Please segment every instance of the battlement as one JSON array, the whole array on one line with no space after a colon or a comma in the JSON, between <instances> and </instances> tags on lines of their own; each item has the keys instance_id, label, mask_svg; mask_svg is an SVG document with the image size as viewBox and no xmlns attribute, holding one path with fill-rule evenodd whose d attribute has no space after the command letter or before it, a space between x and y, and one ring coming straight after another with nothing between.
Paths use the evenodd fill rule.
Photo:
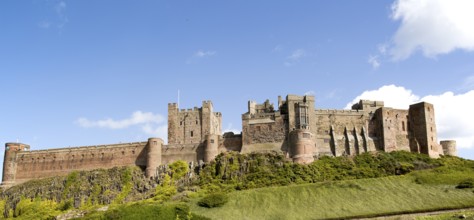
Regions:
<instances>
[{"instance_id":1,"label":"battlement","mask_svg":"<svg viewBox=\"0 0 474 220\"><path fill-rule=\"evenodd\" d=\"M79 146L68 147L62 148L47 149L35 150L28 150L19 152L17 153L23 154L21 153L34 154L52 153L59 152L66 152L81 151L93 149L95 150L102 149L107 149L124 147L143 146L147 144L147 142L130 142L128 143L121 143L115 144L99 145Z\"/></svg>"},{"instance_id":2,"label":"battlement","mask_svg":"<svg viewBox=\"0 0 474 220\"><path fill-rule=\"evenodd\" d=\"M193 108L183 109L179 109L179 112L198 112L202 109L201 108L195 107Z\"/></svg>"},{"instance_id":3,"label":"battlement","mask_svg":"<svg viewBox=\"0 0 474 220\"><path fill-rule=\"evenodd\" d=\"M303 101L314 102L315 100L315 96L311 95L305 95L303 96L290 94L286 96L287 101Z\"/></svg>"},{"instance_id":4,"label":"battlement","mask_svg":"<svg viewBox=\"0 0 474 220\"><path fill-rule=\"evenodd\" d=\"M352 109L355 110L359 110L374 111L379 108L384 107L384 102L382 101L364 100L360 100L359 103L356 103L352 105Z\"/></svg>"},{"instance_id":5,"label":"battlement","mask_svg":"<svg viewBox=\"0 0 474 220\"><path fill-rule=\"evenodd\" d=\"M22 143L6 143L2 185L9 186L34 179L67 174L72 171L123 166L139 166L145 169L146 177L156 178L158 166L180 160L191 162L211 162L220 152L237 151L242 153L276 151L280 151L285 154L288 160L292 160L296 163L309 163L320 156L327 155L337 156L344 155L356 155L363 152L404 150L426 154L433 158L442 155L456 155L456 142L452 140L442 141L438 145L433 105L425 102L410 105L409 109L393 109L385 106L383 101L360 100L350 110L332 109L315 109L315 97L311 95L298 96L289 94L284 101L278 96L278 110L274 110L274 105L268 99L260 104L254 101L248 101L248 112L242 114L242 131L239 135L229 132L222 135L222 113L213 111L213 103L209 100L202 101L202 106L184 109L180 109L177 103L168 103L168 144L164 145L163 140L149 137L148 141L84 146L39 150L30 150L30 146Z\"/></svg>"},{"instance_id":6,"label":"battlement","mask_svg":"<svg viewBox=\"0 0 474 220\"><path fill-rule=\"evenodd\" d=\"M271 113L275 111L273 103L269 103L271 102L267 99L264 103L260 104L258 104L254 101L249 101L248 104L248 111L247 113L252 115L253 114L267 113Z\"/></svg>"},{"instance_id":7,"label":"battlement","mask_svg":"<svg viewBox=\"0 0 474 220\"><path fill-rule=\"evenodd\" d=\"M355 110L350 110L342 109L344 110L332 109L315 109L315 113L318 114L329 114L346 115L362 115L363 113L363 111Z\"/></svg>"}]
</instances>

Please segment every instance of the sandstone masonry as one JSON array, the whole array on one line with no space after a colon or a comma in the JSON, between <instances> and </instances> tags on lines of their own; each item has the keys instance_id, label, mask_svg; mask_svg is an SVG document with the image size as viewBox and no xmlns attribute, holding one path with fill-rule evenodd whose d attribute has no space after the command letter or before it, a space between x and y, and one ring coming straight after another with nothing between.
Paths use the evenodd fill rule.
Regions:
<instances>
[{"instance_id":1,"label":"sandstone masonry","mask_svg":"<svg viewBox=\"0 0 474 220\"><path fill-rule=\"evenodd\" d=\"M433 158L441 155L456 155L456 141L446 140L438 143L433 105L425 102L410 105L409 110L384 107L384 102L363 100L353 105L351 110L315 109L315 96L306 96L288 95L285 100L278 96L278 110L267 100L260 105L253 101L248 101L248 111L242 115L242 134L226 133L222 135L222 114L214 111L212 101L203 101L201 108L179 109L177 103L169 103L168 108L168 145L159 138L150 138L144 142L66 148L43 150L30 150L30 146L22 143L5 143L2 186L7 187L34 179L67 174L71 171L134 165L142 167L151 179L157 175L157 166L179 160L183 160L193 163L209 163L221 152L234 151L243 153L276 151L284 153L288 159L298 163L310 163L322 155L332 156L355 155L365 152L380 151L387 152L401 150L426 154Z\"/></svg>"}]
</instances>

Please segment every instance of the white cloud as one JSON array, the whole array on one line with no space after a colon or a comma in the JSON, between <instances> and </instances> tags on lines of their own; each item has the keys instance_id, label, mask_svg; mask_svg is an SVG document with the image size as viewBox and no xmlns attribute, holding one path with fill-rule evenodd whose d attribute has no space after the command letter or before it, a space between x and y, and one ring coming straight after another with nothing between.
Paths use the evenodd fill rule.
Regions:
<instances>
[{"instance_id":1,"label":"white cloud","mask_svg":"<svg viewBox=\"0 0 474 220\"><path fill-rule=\"evenodd\" d=\"M306 54L305 50L301 49L296 49L298 50L293 51L291 55L287 57L288 59L296 61L299 60L305 56L306 56Z\"/></svg>"},{"instance_id":2,"label":"white cloud","mask_svg":"<svg viewBox=\"0 0 474 220\"><path fill-rule=\"evenodd\" d=\"M474 106L473 99L474 101L474 90L472 90L462 94L455 94L452 92L448 92L438 95L429 95L421 98L415 94L410 90L400 86L389 85L387 86L383 86L376 90L366 91L364 92L350 103L346 104L346 108L349 108L360 99L379 100L384 101L385 106L402 109L407 109L410 104L425 101L434 105L435 109L435 116L438 132L438 140L449 139L453 139L457 141L457 146L460 148L474 148L474 120L474 114L471 113Z\"/></svg>"},{"instance_id":3,"label":"white cloud","mask_svg":"<svg viewBox=\"0 0 474 220\"><path fill-rule=\"evenodd\" d=\"M144 132L149 135L153 135L151 136L156 137L162 138L165 142L166 144L167 140L168 130L167 124L160 125L154 126L151 124L145 124L142 128L143 132Z\"/></svg>"},{"instance_id":4,"label":"white cloud","mask_svg":"<svg viewBox=\"0 0 474 220\"><path fill-rule=\"evenodd\" d=\"M474 51L474 27L473 23L474 19L474 1L469 0L397 0L392 4L392 13L391 18L396 21L400 21L401 24L393 38L393 43L389 52L393 60L402 60L407 58L416 51L421 50L426 57L434 57L439 54L446 54L458 49L462 49L468 51Z\"/></svg>"},{"instance_id":5,"label":"white cloud","mask_svg":"<svg viewBox=\"0 0 474 220\"><path fill-rule=\"evenodd\" d=\"M297 63L298 62L307 55L306 51L302 49L299 49L295 50L287 57L285 62L284 63L285 66L291 66Z\"/></svg>"},{"instance_id":6,"label":"white cloud","mask_svg":"<svg viewBox=\"0 0 474 220\"><path fill-rule=\"evenodd\" d=\"M463 94L455 94L452 92L446 92L440 95L430 95L422 98L422 101L425 101L434 104L438 131L440 138L456 139L458 147L474 148L474 126L472 122L474 121L474 115L471 113L474 106L473 99L474 101L474 90L472 90Z\"/></svg>"},{"instance_id":7,"label":"white cloud","mask_svg":"<svg viewBox=\"0 0 474 220\"><path fill-rule=\"evenodd\" d=\"M223 133L229 132L233 132L235 134L240 134L241 132L242 131L235 129L237 128L234 128L232 123L229 123L227 127L227 129L226 127L223 131Z\"/></svg>"},{"instance_id":8,"label":"white cloud","mask_svg":"<svg viewBox=\"0 0 474 220\"><path fill-rule=\"evenodd\" d=\"M335 89L325 94L324 98L329 99L340 99L340 96L337 94L340 92L339 89Z\"/></svg>"},{"instance_id":9,"label":"white cloud","mask_svg":"<svg viewBox=\"0 0 474 220\"><path fill-rule=\"evenodd\" d=\"M129 118L118 120L116 120L109 118L101 120L90 120L86 118L80 118L75 121L75 123L82 127L87 128L95 127L111 129L124 129L133 126L137 126L141 125L141 129L145 134L154 136L162 138L167 142L167 124L165 123L165 119L162 115L149 112L135 111Z\"/></svg>"},{"instance_id":10,"label":"white cloud","mask_svg":"<svg viewBox=\"0 0 474 220\"><path fill-rule=\"evenodd\" d=\"M404 87L392 85L385 85L376 90L365 91L360 95L356 97L353 101L347 104L345 108L350 109L354 103L358 103L360 99L375 100L380 101L384 101L385 106L402 109L408 109L409 105L414 103L420 100L420 98L414 94L413 94L411 90L405 89Z\"/></svg>"},{"instance_id":11,"label":"white cloud","mask_svg":"<svg viewBox=\"0 0 474 220\"><path fill-rule=\"evenodd\" d=\"M58 28L61 29L69 22L68 18L65 13L67 5L66 4L64 1L61 1L57 3L54 8L55 8L56 14L58 15L59 21L57 25Z\"/></svg>"},{"instance_id":12,"label":"white cloud","mask_svg":"<svg viewBox=\"0 0 474 220\"><path fill-rule=\"evenodd\" d=\"M51 23L47 21L42 21L38 23L38 27L41 28L48 29L51 25Z\"/></svg>"},{"instance_id":13,"label":"white cloud","mask_svg":"<svg viewBox=\"0 0 474 220\"><path fill-rule=\"evenodd\" d=\"M59 29L60 31L69 21L69 20L66 14L67 5L65 1L53 1L53 5L48 6L53 8L51 9L54 9L54 13L56 14L57 19L51 19L56 21L41 21L36 25L40 28L47 29L53 26L53 25Z\"/></svg>"},{"instance_id":14,"label":"white cloud","mask_svg":"<svg viewBox=\"0 0 474 220\"><path fill-rule=\"evenodd\" d=\"M376 69L381 65L379 60L377 59L379 59L378 56L369 56L368 60L366 61L373 67L371 68Z\"/></svg>"},{"instance_id":15,"label":"white cloud","mask_svg":"<svg viewBox=\"0 0 474 220\"><path fill-rule=\"evenodd\" d=\"M56 13L60 14L61 16L63 13L63 12L66 8L66 3L63 1L58 2L55 6L55 9Z\"/></svg>"},{"instance_id":16,"label":"white cloud","mask_svg":"<svg viewBox=\"0 0 474 220\"><path fill-rule=\"evenodd\" d=\"M120 120L115 120L110 118L96 121L90 120L86 118L80 118L75 122L79 125L86 128L93 127L97 127L113 129L121 129L129 127L134 125L154 123L160 123L164 122L164 117L158 114L154 114L150 112L146 112L136 111L128 118Z\"/></svg>"},{"instance_id":17,"label":"white cloud","mask_svg":"<svg viewBox=\"0 0 474 220\"><path fill-rule=\"evenodd\" d=\"M379 53L383 55L384 55L388 52L387 51L389 45L385 43L383 44L379 44L377 47Z\"/></svg>"},{"instance_id":18,"label":"white cloud","mask_svg":"<svg viewBox=\"0 0 474 220\"><path fill-rule=\"evenodd\" d=\"M467 90L474 89L474 75L467 77L464 81L464 83L462 87L462 89Z\"/></svg>"},{"instance_id":19,"label":"white cloud","mask_svg":"<svg viewBox=\"0 0 474 220\"><path fill-rule=\"evenodd\" d=\"M272 50L272 52L278 52L282 50L283 48L284 47L280 45L276 45Z\"/></svg>"},{"instance_id":20,"label":"white cloud","mask_svg":"<svg viewBox=\"0 0 474 220\"><path fill-rule=\"evenodd\" d=\"M216 51L206 51L201 50L197 51L194 55L195 57L199 57L199 58L212 56L216 54Z\"/></svg>"},{"instance_id":21,"label":"white cloud","mask_svg":"<svg viewBox=\"0 0 474 220\"><path fill-rule=\"evenodd\" d=\"M310 91L305 92L304 95L316 96L315 95L315 91L310 90Z\"/></svg>"}]
</instances>

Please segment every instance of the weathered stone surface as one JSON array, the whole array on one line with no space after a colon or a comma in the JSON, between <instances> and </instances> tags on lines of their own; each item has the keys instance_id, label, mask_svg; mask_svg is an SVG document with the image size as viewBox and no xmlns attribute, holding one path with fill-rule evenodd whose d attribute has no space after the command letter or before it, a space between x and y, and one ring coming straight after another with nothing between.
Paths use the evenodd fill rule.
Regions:
<instances>
[{"instance_id":1,"label":"weathered stone surface","mask_svg":"<svg viewBox=\"0 0 474 220\"><path fill-rule=\"evenodd\" d=\"M146 142L126 143L118 144L30 151L30 147L26 144L14 143L6 143L2 185L7 187L30 180L67 174L72 171L135 165L139 166L146 170L147 177L155 178L159 165L181 160L195 163L208 162L221 152L234 151L245 153L279 151L297 163L308 163L321 156L327 155L331 156L356 155L365 152L403 150L427 154L434 158L443 154L456 155L456 141L437 142L435 118L433 105L425 102L418 103L410 106L408 110L385 107L383 102L363 100L353 105L352 110L315 109L315 96L288 95L284 100L279 96L277 109L268 99L262 105L252 101L248 102L248 111L242 115L242 134L227 133L222 136L222 114L214 111L212 101L203 101L202 106L189 109L179 109L177 103L169 103L168 108L168 142L166 146L160 138L151 138Z\"/></svg>"}]
</instances>

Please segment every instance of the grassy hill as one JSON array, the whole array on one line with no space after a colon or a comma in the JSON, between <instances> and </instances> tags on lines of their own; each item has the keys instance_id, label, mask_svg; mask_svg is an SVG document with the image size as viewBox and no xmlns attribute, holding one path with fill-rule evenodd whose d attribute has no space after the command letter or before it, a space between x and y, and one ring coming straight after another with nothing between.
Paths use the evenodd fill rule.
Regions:
<instances>
[{"instance_id":1,"label":"grassy hill","mask_svg":"<svg viewBox=\"0 0 474 220\"><path fill-rule=\"evenodd\" d=\"M323 219L386 215L390 214L474 207L474 161L453 157L443 157L439 159L433 159L423 155L404 152L393 152L389 153L364 154L354 157L323 157L308 165L292 164L279 154L239 154L231 153L219 155L216 160L202 168L197 175L186 175L187 169L186 163L179 161L170 165L170 169L162 174L160 179L150 180L144 177L143 171L135 167L116 168L109 170L102 170L74 172L67 176L33 181L14 187L0 193L0 216L17 219L50 219L66 213L84 219L293 219ZM197 205L202 199L217 194L229 199L222 207L207 208ZM105 206L105 211L96 210Z\"/></svg>"},{"instance_id":2,"label":"grassy hill","mask_svg":"<svg viewBox=\"0 0 474 220\"><path fill-rule=\"evenodd\" d=\"M455 185L433 184L417 184L415 176L392 176L382 178L351 180L323 183L307 184L265 188L242 191L236 191L229 194L229 201L225 206L211 209L199 207L196 202L190 203L192 212L214 219L321 219L376 216L388 214L405 213L467 207L474 207L474 191L456 189Z\"/></svg>"}]
</instances>

